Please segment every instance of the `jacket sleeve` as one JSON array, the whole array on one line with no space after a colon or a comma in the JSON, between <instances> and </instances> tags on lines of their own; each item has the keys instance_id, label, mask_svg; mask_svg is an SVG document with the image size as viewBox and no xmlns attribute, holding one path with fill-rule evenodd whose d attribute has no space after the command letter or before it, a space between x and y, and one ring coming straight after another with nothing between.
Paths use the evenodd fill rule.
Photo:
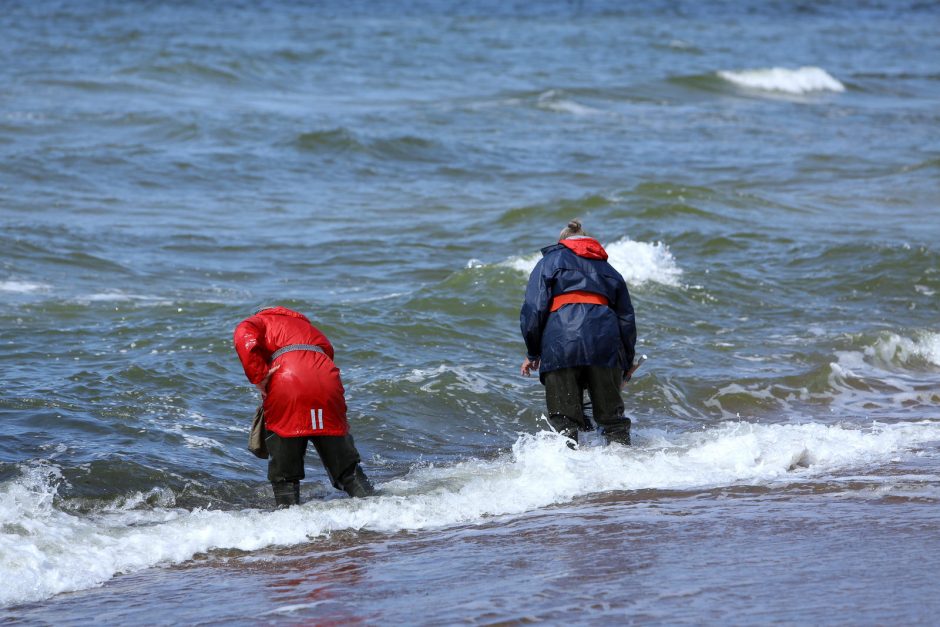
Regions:
<instances>
[{"instance_id":1,"label":"jacket sleeve","mask_svg":"<svg viewBox=\"0 0 940 627\"><path fill-rule=\"evenodd\" d=\"M551 294L543 273L543 260L540 260L530 275L526 290L525 299L520 312L520 324L522 335L526 345L528 359L534 359L541 356L541 346L542 334L549 312Z\"/></svg>"},{"instance_id":2,"label":"jacket sleeve","mask_svg":"<svg viewBox=\"0 0 940 627\"><path fill-rule=\"evenodd\" d=\"M264 340L265 331L263 321L256 315L240 323L236 328L234 334L234 342L236 350L247 378L253 384L258 384L267 374L269 369L268 358L269 352Z\"/></svg>"},{"instance_id":3,"label":"jacket sleeve","mask_svg":"<svg viewBox=\"0 0 940 627\"><path fill-rule=\"evenodd\" d=\"M618 287L616 294L615 311L617 315L621 342L624 350L626 362L625 367L628 371L632 365L635 357L635 346L637 335L634 310L626 283L620 278Z\"/></svg>"}]
</instances>

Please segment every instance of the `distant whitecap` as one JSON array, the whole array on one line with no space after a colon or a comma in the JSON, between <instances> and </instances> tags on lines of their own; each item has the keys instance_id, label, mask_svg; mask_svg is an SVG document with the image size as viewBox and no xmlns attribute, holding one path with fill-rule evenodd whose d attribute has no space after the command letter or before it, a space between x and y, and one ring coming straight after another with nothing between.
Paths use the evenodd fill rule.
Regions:
<instances>
[{"instance_id":1,"label":"distant whitecap","mask_svg":"<svg viewBox=\"0 0 940 627\"><path fill-rule=\"evenodd\" d=\"M792 69L776 67L772 68L737 71L717 71L718 76L725 80L745 88L767 91L781 92L791 94L801 94L820 91L843 92L846 88L841 82L820 67L805 66L797 69Z\"/></svg>"},{"instance_id":2,"label":"distant whitecap","mask_svg":"<svg viewBox=\"0 0 940 627\"><path fill-rule=\"evenodd\" d=\"M12 293L30 293L47 290L49 286L44 284L22 281L8 280L6 281L0 281L0 291Z\"/></svg>"},{"instance_id":3,"label":"distant whitecap","mask_svg":"<svg viewBox=\"0 0 940 627\"><path fill-rule=\"evenodd\" d=\"M628 238L623 238L604 246L609 256L608 261L624 278L630 287L650 282L675 287L680 287L679 279L683 271L677 264L667 245L661 242L654 243L633 241ZM541 257L540 253L509 259L504 264L521 272L530 273Z\"/></svg>"}]
</instances>

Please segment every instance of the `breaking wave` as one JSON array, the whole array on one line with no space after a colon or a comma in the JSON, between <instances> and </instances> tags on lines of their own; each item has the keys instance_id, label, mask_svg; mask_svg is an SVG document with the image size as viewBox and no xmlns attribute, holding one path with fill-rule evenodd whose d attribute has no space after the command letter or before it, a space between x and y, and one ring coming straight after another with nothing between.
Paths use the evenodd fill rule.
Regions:
<instances>
[{"instance_id":1,"label":"breaking wave","mask_svg":"<svg viewBox=\"0 0 940 627\"><path fill-rule=\"evenodd\" d=\"M940 366L940 333L932 332L923 332L910 338L893 333L887 333L878 338L874 345L865 349L864 353L866 357L879 363L887 364L898 363L906 365L918 362L925 362L933 366Z\"/></svg>"},{"instance_id":2,"label":"breaking wave","mask_svg":"<svg viewBox=\"0 0 940 627\"><path fill-rule=\"evenodd\" d=\"M630 287L652 282L672 287L679 287L682 271L666 244L659 242L653 243L633 241L627 238L623 238L605 246L609 263L619 271ZM541 258L541 253L508 259L504 264L521 272L530 273Z\"/></svg>"},{"instance_id":3,"label":"breaking wave","mask_svg":"<svg viewBox=\"0 0 940 627\"><path fill-rule=\"evenodd\" d=\"M174 507L172 495L131 494L92 514L80 515L62 509L56 501L61 472L48 463L20 467L20 477L0 485L0 573L6 583L0 590L0 606L40 600L58 593L94 587L117 575L156 566L183 562L212 549L250 550L309 542L341 530L393 533L479 522L487 517L518 514L596 493L617 490L686 490L738 485L769 485L807 481L847 468L886 463L940 437L940 422L923 421L856 428L815 424L768 425L728 422L707 430L682 433L637 429L634 448L615 446L572 450L554 433L521 434L510 451L490 460L470 459L453 465L416 467L405 476L380 486L383 496L367 499L337 499L311 502L284 511L187 509Z\"/></svg>"},{"instance_id":4,"label":"breaking wave","mask_svg":"<svg viewBox=\"0 0 940 627\"><path fill-rule=\"evenodd\" d=\"M893 420L926 411L931 418L938 415L935 409L940 401L938 378L940 371L940 334L932 331L919 331L908 337L891 332L883 332L874 338L870 336L859 336L851 340L852 347L826 356L824 361L796 379L787 375L768 378L759 377L734 381L722 386L703 402L704 406L721 412L722 417L765 415L772 412L782 415L803 415L817 410L821 404L836 418L854 416L869 419Z\"/></svg>"},{"instance_id":5,"label":"breaking wave","mask_svg":"<svg viewBox=\"0 0 940 627\"><path fill-rule=\"evenodd\" d=\"M817 67L806 66L796 69L791 69L776 67L772 68L735 71L720 71L716 74L721 78L738 86L750 89L795 94L802 94L821 91L841 92L845 91L845 86L823 69Z\"/></svg>"}]
</instances>

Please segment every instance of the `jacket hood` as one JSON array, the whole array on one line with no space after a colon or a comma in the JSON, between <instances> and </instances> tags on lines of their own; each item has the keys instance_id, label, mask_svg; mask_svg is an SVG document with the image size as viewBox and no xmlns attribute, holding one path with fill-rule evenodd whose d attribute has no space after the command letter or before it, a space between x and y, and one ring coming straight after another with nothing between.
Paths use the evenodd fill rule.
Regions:
<instances>
[{"instance_id":1,"label":"jacket hood","mask_svg":"<svg viewBox=\"0 0 940 627\"><path fill-rule=\"evenodd\" d=\"M591 259L608 260L608 255L605 250L599 242L591 237L576 237L568 238L559 241L559 244L567 248L580 257Z\"/></svg>"},{"instance_id":2,"label":"jacket hood","mask_svg":"<svg viewBox=\"0 0 940 627\"><path fill-rule=\"evenodd\" d=\"M255 315L283 315L302 319L309 323L309 319L305 315L282 306L275 306L271 307L265 307L257 311Z\"/></svg>"}]
</instances>

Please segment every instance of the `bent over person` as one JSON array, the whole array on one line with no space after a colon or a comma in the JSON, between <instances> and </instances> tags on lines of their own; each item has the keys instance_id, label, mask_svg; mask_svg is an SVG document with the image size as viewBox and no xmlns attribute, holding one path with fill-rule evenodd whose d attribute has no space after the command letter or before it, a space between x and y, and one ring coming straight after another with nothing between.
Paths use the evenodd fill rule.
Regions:
<instances>
[{"instance_id":1,"label":"bent over person","mask_svg":"<svg viewBox=\"0 0 940 627\"><path fill-rule=\"evenodd\" d=\"M234 343L247 378L258 387L262 395L265 424L265 441L270 455L268 477L272 484L276 503L280 507L300 504L299 483L304 477L304 458L308 441L312 442L328 474L333 486L355 497L369 496L375 492L360 466L360 456L349 433L344 392L339 369L333 362L334 350L327 338L304 315L280 306L262 308L237 326L234 333Z\"/></svg>"},{"instance_id":2,"label":"bent over person","mask_svg":"<svg viewBox=\"0 0 940 627\"><path fill-rule=\"evenodd\" d=\"M579 220L572 220L561 233L558 243L542 249L542 257L530 275L520 316L521 331L528 351L520 372L527 377L532 370L538 370L545 390L549 422L555 430L576 441L578 431L592 428L583 411L583 394L587 389L593 406L593 418L608 441L630 444L630 419L625 416L620 391L630 373L635 354L636 331L634 311L625 280L607 261L608 255L599 242L586 235Z\"/></svg>"}]
</instances>

